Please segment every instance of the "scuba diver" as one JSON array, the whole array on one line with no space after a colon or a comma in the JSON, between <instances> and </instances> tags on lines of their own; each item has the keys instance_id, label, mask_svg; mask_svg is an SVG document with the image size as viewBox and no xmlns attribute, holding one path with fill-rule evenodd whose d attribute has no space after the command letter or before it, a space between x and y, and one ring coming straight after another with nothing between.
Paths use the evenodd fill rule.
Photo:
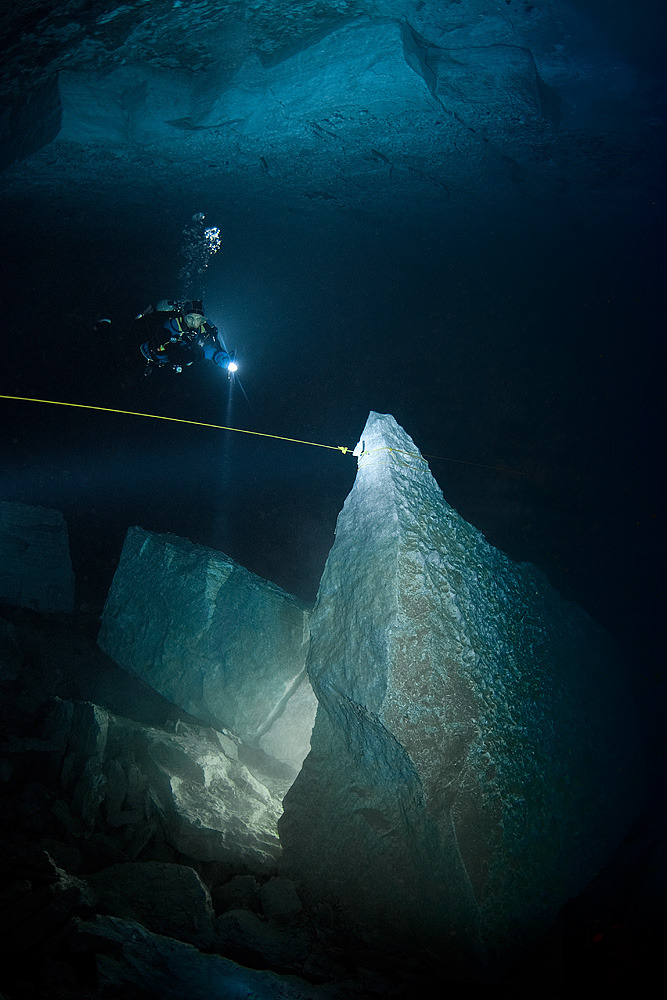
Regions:
<instances>
[{"instance_id":1,"label":"scuba diver","mask_svg":"<svg viewBox=\"0 0 667 1000\"><path fill-rule=\"evenodd\" d=\"M149 374L156 367L169 367L179 374L184 368L202 359L211 360L219 367L227 371L231 376L236 370L234 354L227 351L217 328L206 319L202 300L192 300L182 303L171 300L161 300L155 307L151 306L135 318L143 329L152 331L148 339L140 345L140 350L147 362L145 374Z\"/></svg>"}]
</instances>

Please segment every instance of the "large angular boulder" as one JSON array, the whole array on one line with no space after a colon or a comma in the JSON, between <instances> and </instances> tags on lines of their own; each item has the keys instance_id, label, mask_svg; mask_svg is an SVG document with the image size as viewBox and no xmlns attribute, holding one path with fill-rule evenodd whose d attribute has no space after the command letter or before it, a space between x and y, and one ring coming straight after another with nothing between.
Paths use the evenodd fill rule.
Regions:
<instances>
[{"instance_id":1,"label":"large angular boulder","mask_svg":"<svg viewBox=\"0 0 667 1000\"><path fill-rule=\"evenodd\" d=\"M111 852L130 861L150 855L150 842L166 843L181 855L198 862L218 862L233 870L271 874L280 851L276 822L282 810L281 796L274 794L240 759L241 742L224 733L178 722L173 732L141 725L88 702L53 700L43 733L47 745L60 753L62 798L53 807L59 821L77 836L94 837Z\"/></svg>"},{"instance_id":2,"label":"large angular boulder","mask_svg":"<svg viewBox=\"0 0 667 1000\"><path fill-rule=\"evenodd\" d=\"M315 986L296 976L281 976L271 971L248 969L219 954L203 954L190 944L151 932L137 922L109 916L98 916L89 921L75 920L74 930L67 943L76 953L88 952L94 959L98 983L103 991L118 995L159 997L165 1000L227 1000L256 997L265 1000L329 1000L342 995L325 986Z\"/></svg>"},{"instance_id":3,"label":"large angular boulder","mask_svg":"<svg viewBox=\"0 0 667 1000\"><path fill-rule=\"evenodd\" d=\"M98 642L103 651L184 710L218 729L227 729L286 763L296 774L307 752L317 703L304 667L309 638L309 609L287 592L247 571L225 555L173 535L156 535L134 526L128 532L103 615Z\"/></svg>"},{"instance_id":4,"label":"large angular boulder","mask_svg":"<svg viewBox=\"0 0 667 1000\"><path fill-rule=\"evenodd\" d=\"M641 754L624 672L609 638L579 607L562 599L534 566L511 562L448 505L415 444L391 416L371 413L361 439L357 479L342 511L313 614L308 670L319 702L310 755L288 793L279 826L285 871L296 881L302 899L338 906L351 921L401 948L426 947L443 954L449 974L477 977L495 974L550 924L565 900L579 892L607 860L635 816L641 791Z\"/></svg>"},{"instance_id":5,"label":"large angular boulder","mask_svg":"<svg viewBox=\"0 0 667 1000\"><path fill-rule=\"evenodd\" d=\"M88 878L89 887L95 892L98 911L125 919L136 920L150 931L191 943L200 948L209 948L214 940L213 909L209 893L197 873L190 867L180 864L152 861L113 864Z\"/></svg>"},{"instance_id":6,"label":"large angular boulder","mask_svg":"<svg viewBox=\"0 0 667 1000\"><path fill-rule=\"evenodd\" d=\"M70 613L74 606L74 576L70 555L67 525L60 511L0 500L0 602L48 613Z\"/></svg>"}]
</instances>

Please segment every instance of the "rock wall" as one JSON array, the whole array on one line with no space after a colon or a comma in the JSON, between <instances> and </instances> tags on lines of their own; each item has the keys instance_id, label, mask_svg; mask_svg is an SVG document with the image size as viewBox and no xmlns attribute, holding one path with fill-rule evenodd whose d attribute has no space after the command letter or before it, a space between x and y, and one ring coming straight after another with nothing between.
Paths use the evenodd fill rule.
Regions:
<instances>
[{"instance_id":1,"label":"rock wall","mask_svg":"<svg viewBox=\"0 0 667 1000\"><path fill-rule=\"evenodd\" d=\"M288 794L279 827L286 871L297 881L305 899L333 903L350 919L400 948L429 947L444 955L447 970L467 977L497 972L550 924L565 901L580 891L606 861L635 816L641 787L641 757L627 687L617 655L605 633L578 607L563 600L533 565L512 563L448 505L414 443L390 416L371 413L362 437L357 478L338 521L335 543L328 558L312 620L308 670L319 704L310 754Z\"/></svg>"},{"instance_id":2,"label":"rock wall","mask_svg":"<svg viewBox=\"0 0 667 1000\"><path fill-rule=\"evenodd\" d=\"M296 773L309 748L309 740L317 703L305 671L309 610L291 595L248 571L223 554L171 535L156 535L135 527L129 529L103 615L98 644L109 656L187 712L220 729L227 729L283 761Z\"/></svg>"},{"instance_id":3,"label":"rock wall","mask_svg":"<svg viewBox=\"0 0 667 1000\"><path fill-rule=\"evenodd\" d=\"M59 511L0 500L0 602L48 613L71 612L74 606L74 577L70 555L67 527L63 516Z\"/></svg>"}]
</instances>

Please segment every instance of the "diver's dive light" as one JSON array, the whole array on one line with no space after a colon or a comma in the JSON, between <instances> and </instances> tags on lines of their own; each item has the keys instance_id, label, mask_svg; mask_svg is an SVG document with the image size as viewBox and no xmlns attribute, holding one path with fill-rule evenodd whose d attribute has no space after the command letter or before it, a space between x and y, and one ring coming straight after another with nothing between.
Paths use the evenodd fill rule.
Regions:
<instances>
[{"instance_id":1,"label":"diver's dive light","mask_svg":"<svg viewBox=\"0 0 667 1000\"><path fill-rule=\"evenodd\" d=\"M229 373L235 373L238 369L238 365L233 361L232 361L228 364L227 369Z\"/></svg>"}]
</instances>

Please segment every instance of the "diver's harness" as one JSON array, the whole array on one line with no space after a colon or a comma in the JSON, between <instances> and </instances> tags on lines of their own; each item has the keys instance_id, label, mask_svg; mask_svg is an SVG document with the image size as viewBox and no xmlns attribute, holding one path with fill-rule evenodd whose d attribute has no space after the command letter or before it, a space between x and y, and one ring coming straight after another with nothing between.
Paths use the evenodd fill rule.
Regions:
<instances>
[{"instance_id":1,"label":"diver's harness","mask_svg":"<svg viewBox=\"0 0 667 1000\"><path fill-rule=\"evenodd\" d=\"M168 331L162 326L148 342L148 354L143 353L147 360L147 365L144 374L149 375L155 365L165 368L170 367L175 373L181 373L184 367L188 367L197 361L197 357L179 362L169 364L167 345L181 344L188 348L199 348L203 350L205 342L210 338L220 343L217 329L214 327L207 330L206 326L195 329L188 327L181 314L176 311L172 314L164 313L165 318L164 323L170 322L170 325L174 325L178 328L172 331L168 339L164 336ZM136 318L141 319L150 315L160 315L151 307ZM221 347L232 363L234 360L234 352L229 352L221 343ZM234 369L228 370L228 378L232 379Z\"/></svg>"},{"instance_id":2,"label":"diver's harness","mask_svg":"<svg viewBox=\"0 0 667 1000\"><path fill-rule=\"evenodd\" d=\"M171 335L168 341L163 341L156 349L156 353L166 352L166 344L184 344L188 346L196 346L203 348L204 343L210 334L201 335L200 329L192 330L186 325L179 314L171 318L178 328L178 332L174 331ZM174 364L170 367L177 373L181 373L184 367L192 365L198 359L194 358L189 361L185 361L181 364Z\"/></svg>"}]
</instances>

